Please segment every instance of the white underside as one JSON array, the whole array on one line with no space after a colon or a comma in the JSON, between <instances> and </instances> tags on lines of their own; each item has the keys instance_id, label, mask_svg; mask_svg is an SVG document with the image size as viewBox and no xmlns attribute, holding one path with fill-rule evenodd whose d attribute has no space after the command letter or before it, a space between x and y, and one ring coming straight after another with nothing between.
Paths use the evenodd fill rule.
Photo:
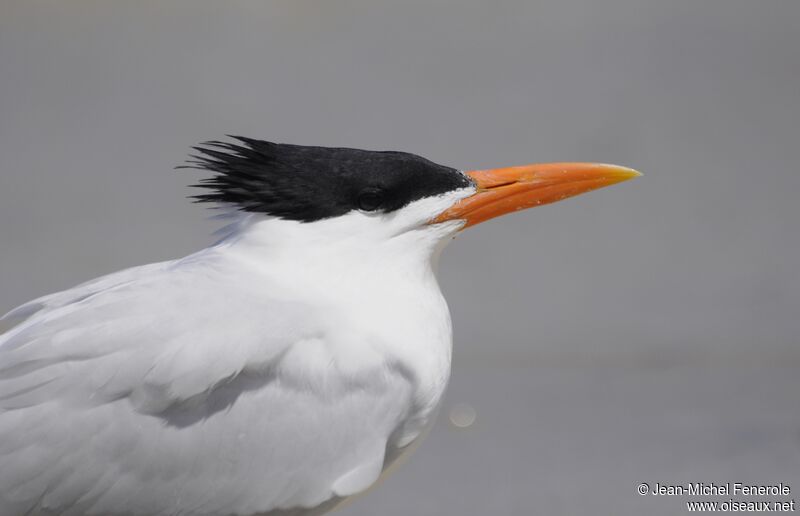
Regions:
<instances>
[{"instance_id":1,"label":"white underside","mask_svg":"<svg viewBox=\"0 0 800 516\"><path fill-rule=\"evenodd\" d=\"M471 192L467 189L438 198L422 200L393 215L351 214L309 225L250 215L239 217L219 244L181 260L133 268L33 302L9 314L6 319L21 321L0 339L0 515L31 515L198 515L315 514L372 485L384 469L429 427L449 377L452 333L448 309L436 282L431 263L461 223L425 225L423 221Z\"/></svg>"}]
</instances>

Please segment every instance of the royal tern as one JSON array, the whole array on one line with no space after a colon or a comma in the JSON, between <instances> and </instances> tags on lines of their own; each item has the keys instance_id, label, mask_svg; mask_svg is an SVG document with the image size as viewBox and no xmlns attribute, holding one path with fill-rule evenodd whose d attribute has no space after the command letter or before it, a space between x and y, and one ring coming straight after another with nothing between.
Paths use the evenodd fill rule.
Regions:
<instances>
[{"instance_id":1,"label":"royal tern","mask_svg":"<svg viewBox=\"0 0 800 516\"><path fill-rule=\"evenodd\" d=\"M204 143L189 166L212 172L196 200L218 204L233 218L216 244L184 258L127 269L24 304L2 318L13 327L0 337L0 515L205 516L318 515L372 485L392 462L413 446L431 424L450 376L452 323L433 271L443 246L466 227L506 213L551 202L638 176L632 169L604 164L558 163L462 172L407 153L286 145L239 137L232 141Z\"/></svg>"}]
</instances>

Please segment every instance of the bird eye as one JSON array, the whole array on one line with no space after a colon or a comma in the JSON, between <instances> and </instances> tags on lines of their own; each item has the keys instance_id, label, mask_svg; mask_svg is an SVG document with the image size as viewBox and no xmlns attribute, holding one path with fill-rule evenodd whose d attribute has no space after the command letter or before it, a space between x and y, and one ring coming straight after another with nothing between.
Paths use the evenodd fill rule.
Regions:
<instances>
[{"instance_id":1,"label":"bird eye","mask_svg":"<svg viewBox=\"0 0 800 516\"><path fill-rule=\"evenodd\" d=\"M366 189L360 193L357 200L359 209L366 211L375 211L381 207L383 200L383 192L377 189Z\"/></svg>"}]
</instances>

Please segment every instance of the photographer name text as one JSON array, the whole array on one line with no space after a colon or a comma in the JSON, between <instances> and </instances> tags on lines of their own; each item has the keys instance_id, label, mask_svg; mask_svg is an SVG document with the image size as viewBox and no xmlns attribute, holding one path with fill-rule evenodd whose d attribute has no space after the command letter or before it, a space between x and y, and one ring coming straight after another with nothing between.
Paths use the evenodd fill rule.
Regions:
<instances>
[{"instance_id":1,"label":"photographer name text","mask_svg":"<svg viewBox=\"0 0 800 516\"><path fill-rule=\"evenodd\" d=\"M706 483L700 482L685 484L666 484L658 482L648 489L650 495L659 496L681 496L685 495L694 496L787 496L791 494L791 489L789 485L782 483L770 485L755 485L736 482L714 483Z\"/></svg>"}]
</instances>

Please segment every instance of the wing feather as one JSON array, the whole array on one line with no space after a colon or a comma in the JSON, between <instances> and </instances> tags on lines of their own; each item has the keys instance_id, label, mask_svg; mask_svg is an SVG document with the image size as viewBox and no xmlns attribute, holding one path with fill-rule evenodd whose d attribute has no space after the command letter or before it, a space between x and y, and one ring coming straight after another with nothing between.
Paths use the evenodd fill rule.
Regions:
<instances>
[{"instance_id":1,"label":"wing feather","mask_svg":"<svg viewBox=\"0 0 800 516\"><path fill-rule=\"evenodd\" d=\"M296 514L322 508L369 486L382 471L387 439L406 417L412 395L410 382L387 363L373 363L359 370L337 362L336 315L282 295L277 287L241 281L235 269L211 257L201 260L156 264L127 271L31 303L9 313L22 321L0 338L0 508L0 514L127 515L161 515Z\"/></svg>"},{"instance_id":2,"label":"wing feather","mask_svg":"<svg viewBox=\"0 0 800 516\"><path fill-rule=\"evenodd\" d=\"M70 289L36 298L8 312L0 318L0 327L10 328L22 322L35 314L49 311L66 305L75 303L94 294L165 268L174 262L164 261L130 268L85 282Z\"/></svg>"}]
</instances>

